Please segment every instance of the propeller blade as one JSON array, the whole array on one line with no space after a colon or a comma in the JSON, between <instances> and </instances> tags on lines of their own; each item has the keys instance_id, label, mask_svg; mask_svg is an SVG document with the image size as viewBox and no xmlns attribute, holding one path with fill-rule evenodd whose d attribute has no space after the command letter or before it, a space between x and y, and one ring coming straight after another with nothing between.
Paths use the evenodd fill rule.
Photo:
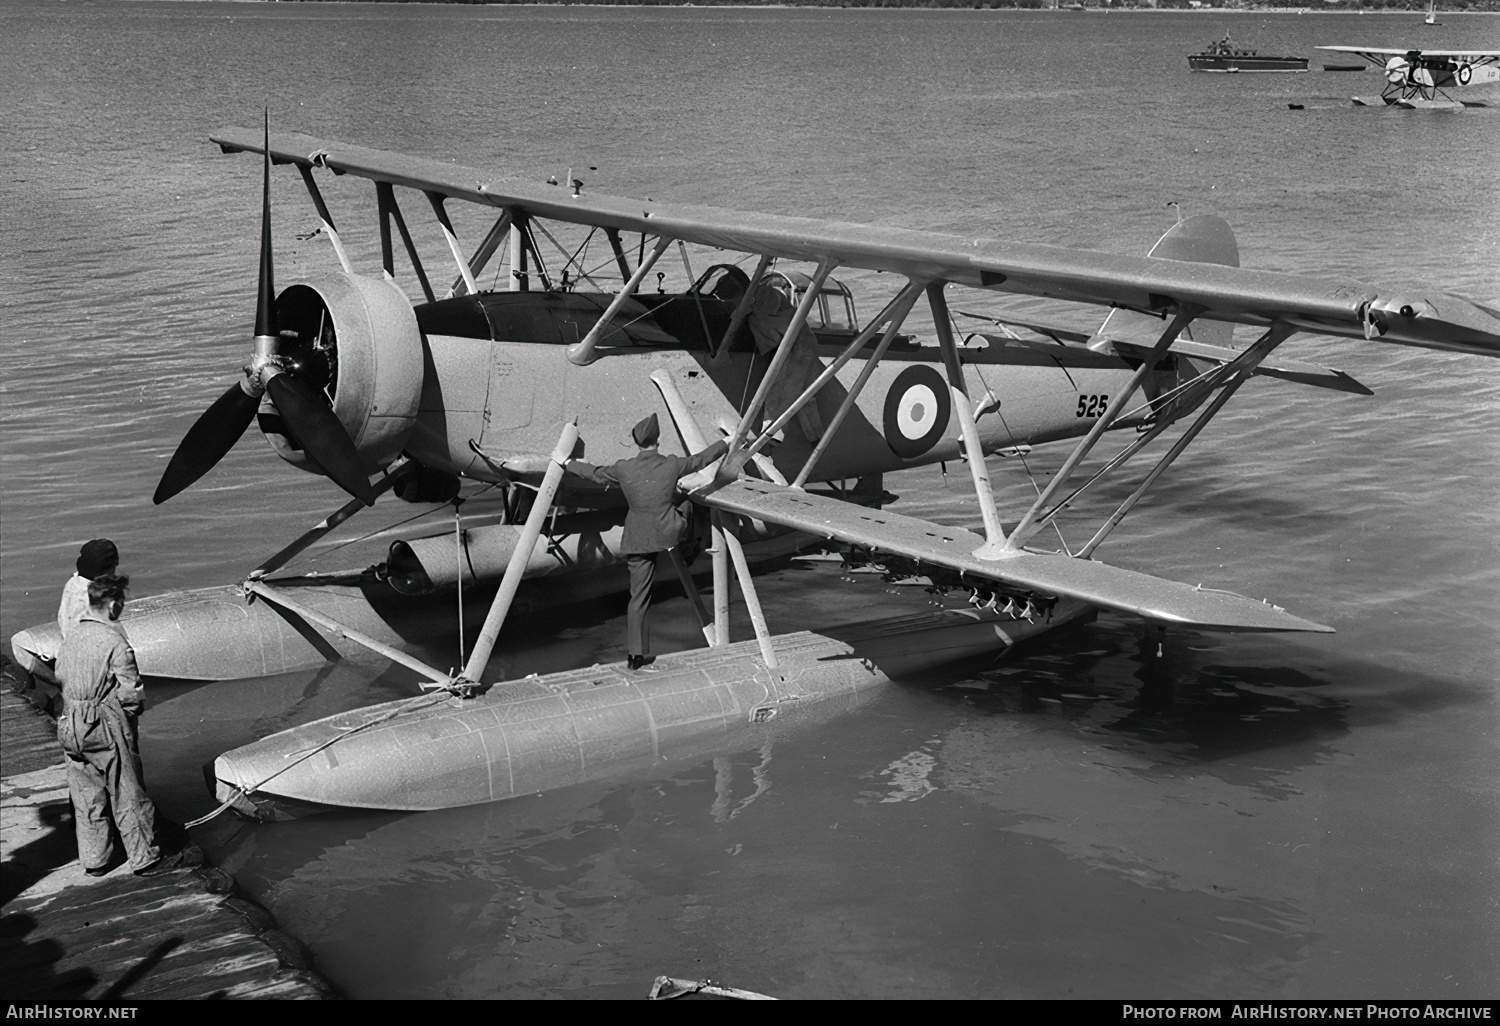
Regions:
<instances>
[{"instance_id":1,"label":"propeller blade","mask_svg":"<svg viewBox=\"0 0 1500 1026\"><path fill-rule=\"evenodd\" d=\"M313 458L340 487L368 505L374 505L375 495L354 444L340 420L312 387L288 374L278 374L268 379L267 389L279 413L306 453Z\"/></svg>"},{"instance_id":2,"label":"propeller blade","mask_svg":"<svg viewBox=\"0 0 1500 1026\"><path fill-rule=\"evenodd\" d=\"M212 468L235 444L255 417L260 400L235 383L203 413L183 438L167 467L153 495L153 504L160 504L194 483Z\"/></svg>"},{"instance_id":3,"label":"propeller blade","mask_svg":"<svg viewBox=\"0 0 1500 1026\"><path fill-rule=\"evenodd\" d=\"M271 218L269 192L271 160L269 154L269 119L267 110L265 114L265 136L263 174L263 198L259 274L255 328L255 336L274 338L279 334L275 308L275 297L271 232Z\"/></svg>"}]
</instances>

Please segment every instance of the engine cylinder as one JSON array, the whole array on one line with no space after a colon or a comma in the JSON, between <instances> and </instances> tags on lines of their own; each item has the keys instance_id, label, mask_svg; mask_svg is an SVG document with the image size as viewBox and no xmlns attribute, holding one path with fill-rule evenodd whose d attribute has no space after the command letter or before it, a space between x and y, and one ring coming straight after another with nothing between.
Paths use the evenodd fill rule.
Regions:
<instances>
[{"instance_id":1,"label":"engine cylinder","mask_svg":"<svg viewBox=\"0 0 1500 1026\"><path fill-rule=\"evenodd\" d=\"M368 472L380 472L400 455L415 424L420 403L424 372L422 340L411 303L394 282L340 273L315 278L288 287L275 300L281 337L277 352L288 360L291 374L321 390L352 439ZM269 398L263 398L258 422L273 449L283 460L311 473L324 472L290 435Z\"/></svg>"}]
</instances>

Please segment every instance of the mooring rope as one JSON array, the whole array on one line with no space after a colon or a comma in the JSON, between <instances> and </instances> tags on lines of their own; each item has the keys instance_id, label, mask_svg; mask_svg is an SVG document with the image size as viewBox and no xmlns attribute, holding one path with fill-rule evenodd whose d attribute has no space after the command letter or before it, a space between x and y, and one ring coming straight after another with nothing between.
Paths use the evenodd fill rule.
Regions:
<instances>
[{"instance_id":1,"label":"mooring rope","mask_svg":"<svg viewBox=\"0 0 1500 1026\"><path fill-rule=\"evenodd\" d=\"M450 691L444 689L432 694L425 694L408 700L397 707L352 728L307 751L259 782L247 788L231 785L232 794L214 810L206 815L183 824L186 830L203 824L215 818L231 807L239 796L247 798L273 779L309 758L325 750L334 744L368 728L393 719L403 713L428 706L452 696Z\"/></svg>"}]
</instances>

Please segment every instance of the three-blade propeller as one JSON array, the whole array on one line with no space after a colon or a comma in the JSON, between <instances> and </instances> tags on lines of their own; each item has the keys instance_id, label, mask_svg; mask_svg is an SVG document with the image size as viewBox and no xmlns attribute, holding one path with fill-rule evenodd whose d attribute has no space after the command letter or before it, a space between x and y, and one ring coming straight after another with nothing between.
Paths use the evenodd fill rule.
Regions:
<instances>
[{"instance_id":1,"label":"three-blade propeller","mask_svg":"<svg viewBox=\"0 0 1500 1026\"><path fill-rule=\"evenodd\" d=\"M260 263L256 316L254 354L243 379L232 386L199 417L178 446L154 493L153 503L160 504L197 481L228 453L256 417L262 394L268 394L291 436L337 485L371 506L375 497L356 447L321 391L296 377L296 363L278 359L280 341L275 306L269 196L269 120L266 116Z\"/></svg>"}]
</instances>

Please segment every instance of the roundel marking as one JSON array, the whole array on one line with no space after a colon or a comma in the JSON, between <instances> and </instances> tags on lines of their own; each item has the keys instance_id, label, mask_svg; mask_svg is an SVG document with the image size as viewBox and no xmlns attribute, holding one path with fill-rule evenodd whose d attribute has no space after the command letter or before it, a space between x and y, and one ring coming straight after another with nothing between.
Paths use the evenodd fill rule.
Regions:
<instances>
[{"instance_id":1,"label":"roundel marking","mask_svg":"<svg viewBox=\"0 0 1500 1026\"><path fill-rule=\"evenodd\" d=\"M932 448L943 435L948 425L951 407L947 384L933 367L915 363L901 372L889 388L884 405L884 434L889 446L896 455L909 459L919 457Z\"/></svg>"},{"instance_id":2,"label":"roundel marking","mask_svg":"<svg viewBox=\"0 0 1500 1026\"><path fill-rule=\"evenodd\" d=\"M1471 82L1472 73L1469 64L1461 64L1458 69L1457 77L1460 85L1467 85Z\"/></svg>"}]
</instances>

